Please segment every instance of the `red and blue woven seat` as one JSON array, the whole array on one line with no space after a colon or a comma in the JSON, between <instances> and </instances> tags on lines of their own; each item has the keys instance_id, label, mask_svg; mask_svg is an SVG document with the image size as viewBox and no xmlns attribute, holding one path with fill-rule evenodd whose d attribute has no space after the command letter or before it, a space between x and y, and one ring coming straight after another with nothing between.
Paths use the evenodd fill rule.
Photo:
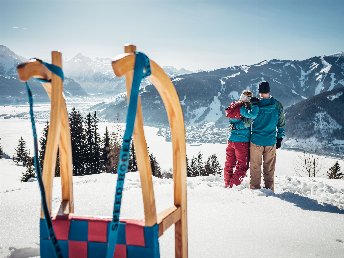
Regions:
<instances>
[{"instance_id":1,"label":"red and blue woven seat","mask_svg":"<svg viewBox=\"0 0 344 258\"><path fill-rule=\"evenodd\" d=\"M64 257L67 258L101 258L106 257L109 227L111 219L100 218L96 217L83 217L70 215L68 216L58 216L53 219L53 227ZM141 258L143 257L156 258L160 257L159 253L158 228L157 224L151 227L144 225L143 221L135 220L120 220L117 242L114 258ZM47 258L55 258L55 254L53 248L44 219L40 219L40 235L41 243L40 248L41 256Z\"/></svg>"}]
</instances>

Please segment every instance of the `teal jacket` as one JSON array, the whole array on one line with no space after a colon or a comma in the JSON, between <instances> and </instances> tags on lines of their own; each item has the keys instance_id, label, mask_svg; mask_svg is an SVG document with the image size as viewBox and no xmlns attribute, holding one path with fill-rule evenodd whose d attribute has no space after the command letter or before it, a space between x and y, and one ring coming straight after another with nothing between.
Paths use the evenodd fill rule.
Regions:
<instances>
[{"instance_id":1,"label":"teal jacket","mask_svg":"<svg viewBox=\"0 0 344 258\"><path fill-rule=\"evenodd\" d=\"M259 108L256 106L252 106L250 110L244 106L243 105L240 109L240 114L245 118L241 119L229 119L230 123L233 124L234 129L230 130L228 138L229 141L236 142L249 142L250 140L251 129L252 119L256 117L258 114Z\"/></svg>"},{"instance_id":2,"label":"teal jacket","mask_svg":"<svg viewBox=\"0 0 344 258\"><path fill-rule=\"evenodd\" d=\"M276 144L276 138L284 138L285 134L284 126L285 124L285 117L282 104L278 101L272 97L268 99L261 99L258 103L259 111L256 117L253 117L252 129L251 138L251 142L257 145L262 146L272 146Z\"/></svg>"}]
</instances>

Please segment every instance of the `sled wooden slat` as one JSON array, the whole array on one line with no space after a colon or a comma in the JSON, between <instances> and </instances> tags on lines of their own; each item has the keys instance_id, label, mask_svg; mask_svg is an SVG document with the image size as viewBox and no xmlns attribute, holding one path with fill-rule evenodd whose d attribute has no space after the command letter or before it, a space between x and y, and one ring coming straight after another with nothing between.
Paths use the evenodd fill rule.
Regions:
<instances>
[{"instance_id":1,"label":"sled wooden slat","mask_svg":"<svg viewBox=\"0 0 344 258\"><path fill-rule=\"evenodd\" d=\"M59 148L60 162L60 170L62 193L62 200L61 207L65 207L64 212L65 214L74 212L73 190L72 183L72 171L73 167L72 162L72 154L70 132L67 108L66 105L65 100L62 94L63 90L63 83L60 77L54 74L45 67L45 65L38 61L32 60L28 62L20 64L17 68L19 79L24 82L33 77L52 81L49 83L42 83L42 85L51 100L51 109L49 130L47 139L47 143L43 167L43 180L46 192L48 207L51 215L52 190L53 182L53 178L55 174L55 169L57 153L57 148ZM62 57L61 53L57 51L52 51L52 64L62 67ZM43 214L41 211L41 216L43 219ZM64 204L68 201L68 205Z\"/></svg>"},{"instance_id":2,"label":"sled wooden slat","mask_svg":"<svg viewBox=\"0 0 344 258\"><path fill-rule=\"evenodd\" d=\"M171 133L173 152L173 169L174 191L174 206L180 209L180 220L168 218L166 221L166 225L171 222L175 222L175 257L182 258L187 258L188 254L187 231L187 205L186 182L186 156L185 133L184 122L183 115L178 96L174 86L169 78L160 66L150 59L151 74L148 78L158 91L162 99L167 112L168 119L171 129ZM120 77L125 75L127 80L131 83L135 61L135 54L128 51L135 51L136 47L132 45L126 45L125 49L128 53L120 55L111 63L115 74ZM143 198L150 201L154 200L154 192L142 190ZM143 132L143 125L142 115L140 115L139 122L135 122L135 132L138 125ZM147 220L146 215L152 213L145 210L150 208L144 205L145 213L145 220ZM147 174L148 170L143 173L147 179L152 180ZM139 98L138 112L142 112ZM159 217L160 222L164 220L164 217ZM170 215L174 218L178 215ZM140 141L145 143L144 138ZM169 216L168 212L164 215ZM140 154L136 153L138 158ZM140 137L144 137L143 133ZM136 143L134 138L135 147ZM163 226L161 226L163 232Z\"/></svg>"},{"instance_id":3,"label":"sled wooden slat","mask_svg":"<svg viewBox=\"0 0 344 258\"><path fill-rule=\"evenodd\" d=\"M157 222L159 226L159 236L163 235L164 232L171 226L180 221L181 217L181 208L174 207L170 207L172 208L169 208L159 214L158 213L158 218Z\"/></svg>"},{"instance_id":4,"label":"sled wooden slat","mask_svg":"<svg viewBox=\"0 0 344 258\"><path fill-rule=\"evenodd\" d=\"M64 216L69 214L70 213L69 210L70 212L69 202L67 200L63 200L61 203L61 204L57 213L58 216Z\"/></svg>"}]
</instances>

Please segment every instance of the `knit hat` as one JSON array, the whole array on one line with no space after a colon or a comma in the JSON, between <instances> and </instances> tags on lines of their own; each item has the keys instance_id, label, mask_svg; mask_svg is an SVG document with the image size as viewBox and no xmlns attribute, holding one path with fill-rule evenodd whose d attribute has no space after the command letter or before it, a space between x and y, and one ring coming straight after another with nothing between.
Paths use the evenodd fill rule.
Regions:
<instances>
[{"instance_id":1,"label":"knit hat","mask_svg":"<svg viewBox=\"0 0 344 258\"><path fill-rule=\"evenodd\" d=\"M243 90L240 96L239 100L243 102L250 102L250 100L252 96L252 92L249 90Z\"/></svg>"},{"instance_id":2,"label":"knit hat","mask_svg":"<svg viewBox=\"0 0 344 258\"><path fill-rule=\"evenodd\" d=\"M269 93L270 91L270 87L268 82L264 81L260 83L259 86L259 93Z\"/></svg>"}]
</instances>

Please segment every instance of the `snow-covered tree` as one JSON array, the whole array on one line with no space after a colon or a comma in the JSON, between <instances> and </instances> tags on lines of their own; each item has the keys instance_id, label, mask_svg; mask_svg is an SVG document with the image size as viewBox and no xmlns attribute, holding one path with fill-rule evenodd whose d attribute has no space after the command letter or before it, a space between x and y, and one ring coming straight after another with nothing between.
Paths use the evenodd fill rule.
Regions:
<instances>
[{"instance_id":1,"label":"snow-covered tree","mask_svg":"<svg viewBox=\"0 0 344 258\"><path fill-rule=\"evenodd\" d=\"M152 171L152 175L159 178L162 178L162 175L161 168L154 155L151 153L150 155L149 153L150 162Z\"/></svg>"},{"instance_id":2,"label":"snow-covered tree","mask_svg":"<svg viewBox=\"0 0 344 258\"><path fill-rule=\"evenodd\" d=\"M133 172L138 171L136 156L134 147L133 140L130 148L129 164L128 171Z\"/></svg>"},{"instance_id":3,"label":"snow-covered tree","mask_svg":"<svg viewBox=\"0 0 344 258\"><path fill-rule=\"evenodd\" d=\"M99 120L96 114L96 112L94 112L94 114L92 117L92 128L94 140L93 159L93 167L92 165L93 173L97 174L101 172L101 143L100 136L98 130L98 126Z\"/></svg>"},{"instance_id":4,"label":"snow-covered tree","mask_svg":"<svg viewBox=\"0 0 344 258\"><path fill-rule=\"evenodd\" d=\"M191 177L195 177L199 175L198 163L197 158L198 157L193 156L195 157L192 157L190 164L190 170L188 170L188 176Z\"/></svg>"},{"instance_id":5,"label":"snow-covered tree","mask_svg":"<svg viewBox=\"0 0 344 258\"><path fill-rule=\"evenodd\" d=\"M17 147L15 150L14 161L18 164L25 166L29 157L28 152L26 145L26 143L22 137L20 137Z\"/></svg>"},{"instance_id":6,"label":"snow-covered tree","mask_svg":"<svg viewBox=\"0 0 344 258\"><path fill-rule=\"evenodd\" d=\"M73 107L72 110L69 115L70 126L71 138L72 151L73 163L73 175L77 175L77 176L86 174L85 173L85 168L84 164L85 158L84 154L85 152L85 144L86 140L85 137L85 133L83 125L84 120L80 112L78 111Z\"/></svg>"},{"instance_id":7,"label":"snow-covered tree","mask_svg":"<svg viewBox=\"0 0 344 258\"><path fill-rule=\"evenodd\" d=\"M207 160L205 165L204 174L205 176L212 175L221 175L222 171L222 169L216 155L214 154L210 156L209 156Z\"/></svg>"},{"instance_id":8,"label":"snow-covered tree","mask_svg":"<svg viewBox=\"0 0 344 258\"><path fill-rule=\"evenodd\" d=\"M331 167L330 168L328 172L327 173L328 178L331 179L342 179L344 178L344 174L340 171L341 169L341 168L338 161L336 161L334 165Z\"/></svg>"},{"instance_id":9,"label":"snow-covered tree","mask_svg":"<svg viewBox=\"0 0 344 258\"><path fill-rule=\"evenodd\" d=\"M31 178L32 178L36 177L34 169L34 161L32 157L28 157L25 165L26 169L23 173L21 179L22 182L26 182Z\"/></svg>"},{"instance_id":10,"label":"snow-covered tree","mask_svg":"<svg viewBox=\"0 0 344 258\"><path fill-rule=\"evenodd\" d=\"M0 141L0 159L4 158L3 157L3 151L2 146ZM0 139L1 141L1 137Z\"/></svg>"}]
</instances>

